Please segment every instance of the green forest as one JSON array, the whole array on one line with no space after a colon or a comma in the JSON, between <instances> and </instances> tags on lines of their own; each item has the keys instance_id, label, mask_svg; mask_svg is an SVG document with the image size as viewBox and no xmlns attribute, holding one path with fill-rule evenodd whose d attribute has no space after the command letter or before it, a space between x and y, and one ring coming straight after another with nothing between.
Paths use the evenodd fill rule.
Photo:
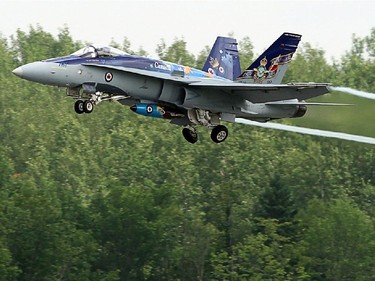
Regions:
<instances>
[{"instance_id":1,"label":"green forest","mask_svg":"<svg viewBox=\"0 0 375 281\"><path fill-rule=\"evenodd\" d=\"M65 90L21 80L10 73L15 67L33 61L70 54L85 44L72 39L68 28L62 28L56 37L37 26L25 31L19 30L9 38L0 38L0 280L38 281L67 280L113 281L118 280L273 280L366 281L375 280L375 146L335 139L315 137L236 124L228 124L230 136L224 144L211 143L208 130L199 127L201 139L196 145L188 144L180 133L181 128L164 121L137 115L118 103L103 103L96 108L93 114L79 115L74 113L72 99L65 97ZM324 51L306 42L302 44L290 65L284 82L325 82L375 93L375 27L364 37L352 36L352 48L338 59L327 61ZM337 93L331 93L317 100L352 103L357 104L349 108L315 108L300 120L285 120L286 123L375 137L374 101ZM161 59L201 68L211 47L205 47L200 54L191 54L183 38L176 38L171 44L163 40L155 43L155 51ZM239 39L241 63L243 68L247 67L255 56L251 37ZM147 49L134 50L126 36L124 42L111 44L130 53L147 55Z\"/></svg>"}]
</instances>

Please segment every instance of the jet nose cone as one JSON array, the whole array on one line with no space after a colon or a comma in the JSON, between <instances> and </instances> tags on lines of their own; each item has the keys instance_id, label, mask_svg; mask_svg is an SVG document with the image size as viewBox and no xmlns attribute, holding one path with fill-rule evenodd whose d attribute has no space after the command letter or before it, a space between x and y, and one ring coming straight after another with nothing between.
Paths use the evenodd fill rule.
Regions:
<instances>
[{"instance_id":1,"label":"jet nose cone","mask_svg":"<svg viewBox=\"0 0 375 281\"><path fill-rule=\"evenodd\" d=\"M51 63L40 61L36 61L38 62L34 62L23 65L13 70L13 74L23 79L39 83L55 85L55 79L54 75L55 71L53 71L52 67L55 66L55 63Z\"/></svg>"},{"instance_id":2,"label":"jet nose cone","mask_svg":"<svg viewBox=\"0 0 375 281\"><path fill-rule=\"evenodd\" d=\"M21 66L17 68L12 71L13 74L17 76L22 78L23 76L23 70L22 66Z\"/></svg>"}]
</instances>

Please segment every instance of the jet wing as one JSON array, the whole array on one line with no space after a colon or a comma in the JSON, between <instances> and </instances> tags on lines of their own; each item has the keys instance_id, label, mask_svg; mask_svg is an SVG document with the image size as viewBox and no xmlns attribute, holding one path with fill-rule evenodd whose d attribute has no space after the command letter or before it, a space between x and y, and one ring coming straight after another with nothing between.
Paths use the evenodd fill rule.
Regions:
<instances>
[{"instance_id":1,"label":"jet wing","mask_svg":"<svg viewBox=\"0 0 375 281\"><path fill-rule=\"evenodd\" d=\"M136 74L143 76L172 81L183 84L189 87L198 88L223 92L227 94L235 95L254 103L263 103L294 99L303 100L322 95L329 92L328 88L331 84L321 83L270 84L248 84L244 83L227 81L211 78L193 77L188 75L184 75L180 72L172 73L166 73L154 71L118 66L89 63L83 63L84 66L116 70Z\"/></svg>"},{"instance_id":2,"label":"jet wing","mask_svg":"<svg viewBox=\"0 0 375 281\"><path fill-rule=\"evenodd\" d=\"M323 83L313 83L279 84L250 84L235 82L232 83L219 81L202 81L200 82L195 82L188 84L191 87L210 89L221 91L234 95L239 96L253 103L263 103L294 99L303 100L322 95L329 92L328 88L331 84Z\"/></svg>"}]
</instances>

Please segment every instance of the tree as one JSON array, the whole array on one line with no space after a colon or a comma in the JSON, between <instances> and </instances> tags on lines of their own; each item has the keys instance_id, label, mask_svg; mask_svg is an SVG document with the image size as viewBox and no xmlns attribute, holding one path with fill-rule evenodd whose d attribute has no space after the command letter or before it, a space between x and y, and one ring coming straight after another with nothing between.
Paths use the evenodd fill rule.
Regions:
<instances>
[{"instance_id":1,"label":"tree","mask_svg":"<svg viewBox=\"0 0 375 281\"><path fill-rule=\"evenodd\" d=\"M374 92L375 78L371 73L374 73L375 69L375 54L374 50L375 34L375 28L372 28L370 35L363 38L360 38L354 35L352 41L352 49L346 53L343 57L341 61L340 68L340 76L339 84L358 89L368 90L366 91Z\"/></svg>"},{"instance_id":2,"label":"tree","mask_svg":"<svg viewBox=\"0 0 375 281\"><path fill-rule=\"evenodd\" d=\"M203 69L203 67L210 53L211 49L207 44L202 51L201 49L201 51L198 56L195 65L195 67L199 69Z\"/></svg>"},{"instance_id":3,"label":"tree","mask_svg":"<svg viewBox=\"0 0 375 281\"><path fill-rule=\"evenodd\" d=\"M301 218L306 225L306 231L304 235L305 250L304 254L307 261L306 268L314 280L373 280L375 276L374 264L375 256L375 233L374 226L369 217L348 201L338 199L326 204L317 200L312 200L309 205L306 211L301 213Z\"/></svg>"},{"instance_id":4,"label":"tree","mask_svg":"<svg viewBox=\"0 0 375 281\"><path fill-rule=\"evenodd\" d=\"M186 49L187 45L186 41L182 38L181 39L175 38L172 44L168 47L163 39L161 41L157 46L157 47L156 51L160 59L165 60L171 62L177 63L188 66L193 66L195 63L195 59L194 55L190 54Z\"/></svg>"},{"instance_id":5,"label":"tree","mask_svg":"<svg viewBox=\"0 0 375 281\"><path fill-rule=\"evenodd\" d=\"M249 37L247 36L245 37L239 41L239 53L241 64L242 69L247 69L253 61L254 59L253 45Z\"/></svg>"},{"instance_id":6,"label":"tree","mask_svg":"<svg viewBox=\"0 0 375 281\"><path fill-rule=\"evenodd\" d=\"M231 135L225 144L211 144L207 129L201 127L200 142L194 145L186 143L178 127L159 120L136 115L118 103L102 103L93 114L78 116L72 113L72 101L64 98L63 91L21 80L10 74L12 69L21 63L68 53L78 47L65 27L56 38L37 26L26 32L19 30L10 44L6 39L0 39L0 220L0 280L185 280L357 280L374 280L374 245L375 151L373 146L229 124ZM333 69L336 81L341 66L352 67L353 81L372 89L371 77L363 76L363 64L373 65L373 30L369 36L356 39L349 56L331 66L325 59L323 50L316 50L307 44L297 58L296 64L290 66L290 79L298 81L326 81ZM161 57L188 64L194 63L194 56L189 53L183 39L176 39L169 47L163 40L157 49ZM246 38L240 44L242 55L246 52L251 63L252 43ZM204 63L209 51L208 47L202 51L197 63ZM362 117L372 131L370 119L362 112L354 117ZM124 38L124 48L130 53L130 41ZM320 114L324 123L328 123L326 115ZM347 120L354 119L348 113ZM338 119L343 118L335 111Z\"/></svg>"},{"instance_id":7,"label":"tree","mask_svg":"<svg viewBox=\"0 0 375 281\"><path fill-rule=\"evenodd\" d=\"M54 56L56 57L61 56L65 56L72 53L76 51L83 46L80 42L74 42L74 41L70 34L69 27L65 26L59 30L59 34L57 36L57 40L55 40L55 43L53 47L55 52Z\"/></svg>"},{"instance_id":8,"label":"tree","mask_svg":"<svg viewBox=\"0 0 375 281\"><path fill-rule=\"evenodd\" d=\"M273 219L262 219L259 223L263 226L264 232L246 236L244 240L234 246L233 254L229 255L224 251L213 257L214 269L213 276L215 280L303 280L308 280L309 275L305 271L302 264L296 264L290 265L291 261L297 253L287 237L278 234L279 223Z\"/></svg>"},{"instance_id":9,"label":"tree","mask_svg":"<svg viewBox=\"0 0 375 281\"><path fill-rule=\"evenodd\" d=\"M324 56L324 50L320 49L313 48L310 43L304 43L299 49L289 66L288 70L286 73L285 78L283 82L312 82L310 81L318 82L322 82L333 81L336 75L336 71L334 67L328 64Z\"/></svg>"},{"instance_id":10,"label":"tree","mask_svg":"<svg viewBox=\"0 0 375 281\"><path fill-rule=\"evenodd\" d=\"M10 221L7 215L9 208L12 208L8 202L10 195L9 185L12 176L17 176L13 174L13 170L10 164L10 160L6 157L6 153L3 152L3 149L0 149L0 280L3 281L12 280L16 280L20 272L19 268L14 264L15 262L12 257L12 253L8 246L8 237L12 232L10 228Z\"/></svg>"},{"instance_id":11,"label":"tree","mask_svg":"<svg viewBox=\"0 0 375 281\"><path fill-rule=\"evenodd\" d=\"M16 37L12 37L12 41L13 51L16 57L20 64L24 64L35 61L44 59L46 58L55 57L56 53L54 47L55 49L55 40L52 35L44 31L41 26L37 25L37 27L30 26L29 34L17 29Z\"/></svg>"}]
</instances>

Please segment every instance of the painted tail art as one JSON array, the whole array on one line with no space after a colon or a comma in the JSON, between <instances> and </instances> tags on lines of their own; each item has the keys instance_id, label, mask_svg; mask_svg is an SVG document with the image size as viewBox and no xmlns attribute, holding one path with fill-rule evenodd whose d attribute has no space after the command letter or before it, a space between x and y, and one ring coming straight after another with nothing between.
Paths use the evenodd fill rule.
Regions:
<instances>
[{"instance_id":1,"label":"painted tail art","mask_svg":"<svg viewBox=\"0 0 375 281\"><path fill-rule=\"evenodd\" d=\"M286 72L288 65L296 50L301 39L301 35L290 33L283 33L279 38L248 67L238 78L239 82L247 83L270 84L280 84Z\"/></svg>"},{"instance_id":2,"label":"painted tail art","mask_svg":"<svg viewBox=\"0 0 375 281\"><path fill-rule=\"evenodd\" d=\"M202 70L211 74L219 76L227 79L234 80L241 74L240 62L238 52L236 39L225 37L217 37L215 42L208 57Z\"/></svg>"}]
</instances>

